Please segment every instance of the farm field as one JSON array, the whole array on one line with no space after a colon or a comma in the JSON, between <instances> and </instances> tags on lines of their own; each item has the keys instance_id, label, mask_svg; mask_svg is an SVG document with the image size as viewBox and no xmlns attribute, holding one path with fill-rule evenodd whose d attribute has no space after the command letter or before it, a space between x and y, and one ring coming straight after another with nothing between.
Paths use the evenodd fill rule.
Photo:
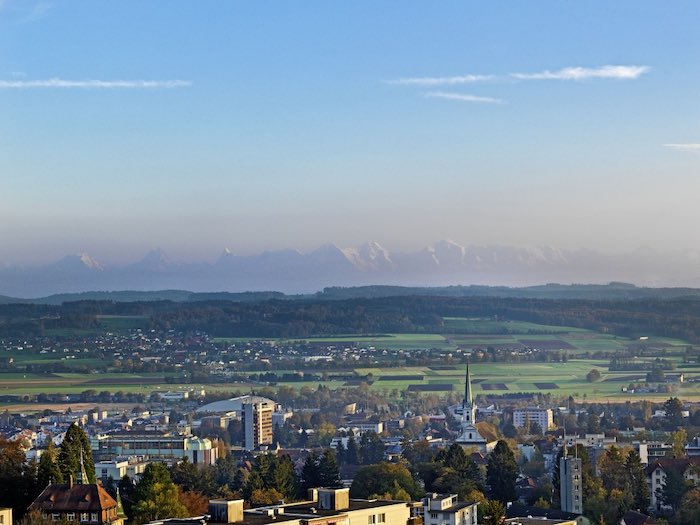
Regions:
<instances>
[{"instance_id":1,"label":"farm field","mask_svg":"<svg viewBox=\"0 0 700 525\"><path fill-rule=\"evenodd\" d=\"M639 382L645 375L644 371L608 372L609 359L596 354L602 352L609 354L642 344L675 364L674 374L683 373L686 379L673 394L685 399L700 400L700 364L682 362L688 344L682 340L651 336L641 341L570 327L540 325L532 323L484 319L444 318L444 333L359 335L271 340L280 344L315 343L342 349L356 347L379 350L375 367L353 367L347 360L337 370L346 373L353 371L359 380L367 376L372 389L389 392L419 392L443 395L449 392L461 392L464 387L464 368L462 355L494 349L528 352L531 348L569 358L562 362L476 363L471 366L474 394L549 393L555 397L573 396L581 400L604 400L614 402L644 399L661 400L669 398L669 394L622 392L630 383ZM0 373L0 395L75 394L88 390L148 393L186 388L193 385L177 385L167 383L163 373L133 375L121 373L84 374L67 372L48 374ZM77 354L71 359L59 352L42 354L18 350L11 353L17 365L63 362L68 368L110 364L86 354ZM439 350L434 365L403 367L384 366L380 350L412 352L427 349ZM355 386L356 381L320 380L316 381L278 381L274 386L317 388L320 384L332 389ZM105 329L121 330L141 325L146 321L143 317L104 316L99 320ZM263 383L227 382L201 385L210 392L247 391L260 388ZM214 341L240 344L256 340L251 338L219 338ZM590 384L585 375L594 368L600 372L601 380ZM286 362L269 370L279 375L293 371ZM332 376L334 369L323 369Z\"/></svg>"}]
</instances>

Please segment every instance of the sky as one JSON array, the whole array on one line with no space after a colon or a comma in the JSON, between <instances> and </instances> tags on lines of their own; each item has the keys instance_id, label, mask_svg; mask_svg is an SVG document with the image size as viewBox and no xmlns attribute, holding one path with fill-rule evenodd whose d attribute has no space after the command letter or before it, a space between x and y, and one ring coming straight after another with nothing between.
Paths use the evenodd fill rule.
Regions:
<instances>
[{"instance_id":1,"label":"sky","mask_svg":"<svg viewBox=\"0 0 700 525\"><path fill-rule=\"evenodd\" d=\"M616 252L647 246L662 250L693 248L700 244L700 66L700 1L673 2L588 0L456 1L178 1L127 2L0 0L0 264L47 262L71 253L87 252L102 262L130 262L157 246L178 261L213 260L225 247L240 255L284 247L310 250L328 242L351 247L372 239L393 250L410 251L447 237L461 244L586 248Z\"/></svg>"}]
</instances>

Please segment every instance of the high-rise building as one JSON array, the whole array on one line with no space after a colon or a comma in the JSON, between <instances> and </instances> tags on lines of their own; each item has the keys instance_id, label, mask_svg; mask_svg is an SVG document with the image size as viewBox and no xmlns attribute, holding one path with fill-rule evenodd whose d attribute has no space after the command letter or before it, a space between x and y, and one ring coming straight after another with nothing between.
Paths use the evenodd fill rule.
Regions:
<instances>
[{"instance_id":1,"label":"high-rise building","mask_svg":"<svg viewBox=\"0 0 700 525\"><path fill-rule=\"evenodd\" d=\"M583 507L582 494L582 463L580 458L568 456L566 443L565 442L563 455L560 459L560 505L562 511L577 514L582 514Z\"/></svg>"},{"instance_id":2,"label":"high-rise building","mask_svg":"<svg viewBox=\"0 0 700 525\"><path fill-rule=\"evenodd\" d=\"M247 450L253 450L257 448L261 445L267 445L272 444L273 439L272 424L272 415L274 410L274 406L268 403L262 402L257 403L247 403L243 405L242 418L245 439L243 447Z\"/></svg>"}]
</instances>

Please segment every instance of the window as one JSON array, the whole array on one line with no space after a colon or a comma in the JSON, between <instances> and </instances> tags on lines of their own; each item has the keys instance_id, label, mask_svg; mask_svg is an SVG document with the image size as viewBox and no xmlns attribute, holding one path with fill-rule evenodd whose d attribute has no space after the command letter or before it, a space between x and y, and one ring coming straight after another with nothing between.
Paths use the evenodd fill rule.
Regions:
<instances>
[{"instance_id":1,"label":"window","mask_svg":"<svg viewBox=\"0 0 700 525\"><path fill-rule=\"evenodd\" d=\"M73 512L69 512L68 514L67 512L66 519L69 521L75 521L75 513Z\"/></svg>"},{"instance_id":2,"label":"window","mask_svg":"<svg viewBox=\"0 0 700 525\"><path fill-rule=\"evenodd\" d=\"M376 515L369 515L368 518L368 525L374 525L376 522Z\"/></svg>"},{"instance_id":3,"label":"window","mask_svg":"<svg viewBox=\"0 0 700 525\"><path fill-rule=\"evenodd\" d=\"M51 521L58 521L60 518L60 513L52 513L51 519L53 520Z\"/></svg>"},{"instance_id":4,"label":"window","mask_svg":"<svg viewBox=\"0 0 700 525\"><path fill-rule=\"evenodd\" d=\"M436 512L431 512L430 516L432 520L433 519L438 519L438 513Z\"/></svg>"},{"instance_id":5,"label":"window","mask_svg":"<svg viewBox=\"0 0 700 525\"><path fill-rule=\"evenodd\" d=\"M91 521L96 522L98 521L98 513L91 513Z\"/></svg>"},{"instance_id":6,"label":"window","mask_svg":"<svg viewBox=\"0 0 700 525\"><path fill-rule=\"evenodd\" d=\"M84 512L80 514L80 521L82 522L86 522L89 520L89 516L88 513Z\"/></svg>"},{"instance_id":7,"label":"window","mask_svg":"<svg viewBox=\"0 0 700 525\"><path fill-rule=\"evenodd\" d=\"M378 523L385 523L386 521L386 517L385 513L382 513L378 515Z\"/></svg>"}]
</instances>

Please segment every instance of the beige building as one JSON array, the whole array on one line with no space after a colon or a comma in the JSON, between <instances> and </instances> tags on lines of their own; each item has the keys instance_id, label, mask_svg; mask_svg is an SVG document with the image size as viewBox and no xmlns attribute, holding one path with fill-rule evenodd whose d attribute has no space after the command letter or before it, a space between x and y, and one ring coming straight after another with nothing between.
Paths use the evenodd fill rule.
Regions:
<instances>
[{"instance_id":1,"label":"beige building","mask_svg":"<svg viewBox=\"0 0 700 525\"><path fill-rule=\"evenodd\" d=\"M153 522L147 525L206 525L235 523L242 525L269 525L283 523L287 525L413 525L415 519L411 515L412 504L405 502L381 500L369 500L349 499L349 488L333 489L310 489L308 501L282 504L243 510L244 500L211 500L209 507L209 516L200 516L184 519L172 519Z\"/></svg>"},{"instance_id":2,"label":"beige building","mask_svg":"<svg viewBox=\"0 0 700 525\"><path fill-rule=\"evenodd\" d=\"M250 403L243 404L242 417L245 438L244 447L247 450L253 450L257 448L261 445L267 445L272 444L273 439L272 416L274 409L274 405L264 402Z\"/></svg>"}]
</instances>

